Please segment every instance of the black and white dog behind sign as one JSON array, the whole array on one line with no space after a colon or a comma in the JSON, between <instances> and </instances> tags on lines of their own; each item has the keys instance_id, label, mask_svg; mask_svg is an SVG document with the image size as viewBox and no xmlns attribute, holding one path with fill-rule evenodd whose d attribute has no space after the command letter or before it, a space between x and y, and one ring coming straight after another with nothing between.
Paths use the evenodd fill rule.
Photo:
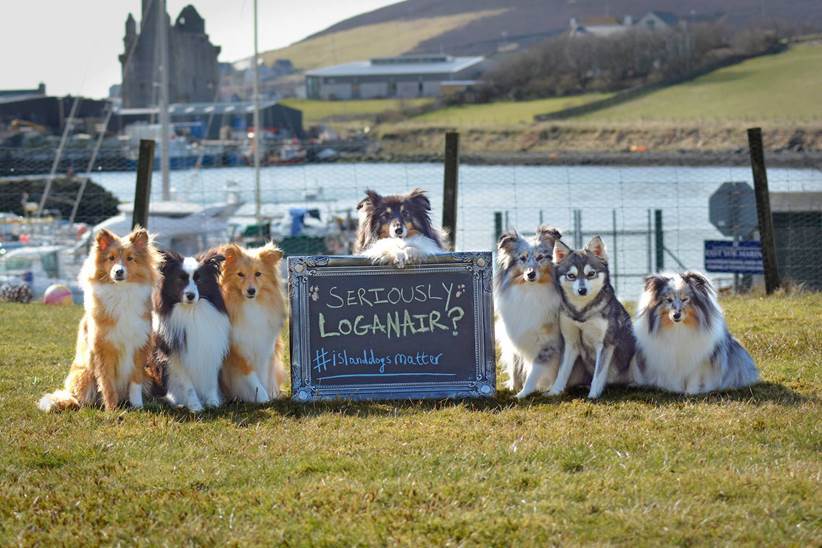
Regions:
<instances>
[{"instance_id":1,"label":"black and white dog behind sign","mask_svg":"<svg viewBox=\"0 0 822 548\"><path fill-rule=\"evenodd\" d=\"M554 244L555 280L561 297L560 326L564 342L564 354L556 380L549 394L558 395L564 391L578 358L582 358L581 365L593 375L588 397L594 399L599 397L607 384L626 384L632 382L631 362L635 352L635 342L630 316L617 298L610 281L606 248L600 237L596 235L583 250L573 251L560 240Z\"/></svg>"},{"instance_id":2,"label":"black and white dog behind sign","mask_svg":"<svg viewBox=\"0 0 822 548\"><path fill-rule=\"evenodd\" d=\"M415 189L406 194L383 196L371 190L366 191L367 196L358 205L359 224L354 253L371 259L374 263L393 264L402 269L406 263L418 262L429 256L443 252L445 238L441 231L433 226L430 216L431 204L424 191L420 189Z\"/></svg>"},{"instance_id":3,"label":"black and white dog behind sign","mask_svg":"<svg viewBox=\"0 0 822 548\"><path fill-rule=\"evenodd\" d=\"M220 265L224 259L222 255L211 253L199 258L185 257L170 251L164 251L161 269L163 280L159 292L155 292L153 320L154 328L153 338L154 346L147 373L166 395L166 399L173 405L183 407L195 412L203 410L203 406L218 407L222 401L219 386L219 373L229 346L230 323L219 285Z\"/></svg>"}]
</instances>

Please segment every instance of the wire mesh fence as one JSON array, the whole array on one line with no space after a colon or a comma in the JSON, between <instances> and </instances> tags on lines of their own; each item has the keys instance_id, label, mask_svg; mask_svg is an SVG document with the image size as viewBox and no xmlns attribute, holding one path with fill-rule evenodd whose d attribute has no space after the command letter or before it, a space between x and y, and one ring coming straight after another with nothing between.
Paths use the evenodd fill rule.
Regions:
<instances>
[{"instance_id":1,"label":"wire mesh fence","mask_svg":"<svg viewBox=\"0 0 822 548\"><path fill-rule=\"evenodd\" d=\"M613 281L621 298L636 299L644 276L657 270L704 269L704 240L728 240L709 222L709 198L723 182L753 183L748 167L670 167L462 165L459 172L457 227L455 235L456 250L492 250L500 231L511 227L530 234L542 222L559 228L568 244L580 248L595 234L601 234L608 248ZM158 171L153 174L150 230L159 233L160 243L189 254L229 239L249 243L271 237L292 253L348 253L356 224L356 205L368 188L383 193L400 193L419 187L429 191L435 222L442 218L443 164L430 163L316 163L262 167L260 173L260 218L255 203L255 170L246 164L196 168L193 163L182 159L173 162L167 189ZM116 230L130 225L129 203L134 199L136 161L102 152L91 173L85 173L82 159L60 164L48 196L39 212L55 151L42 149L23 154L16 149L14 170L8 169L10 150L0 150L0 248L6 254L0 277L33 267L21 259L14 265L12 250L51 246L67 257L66 264L78 264L87 249L87 229L102 222ZM815 244L822 231L822 170L769 169L780 272L784 278L815 288L822 287L822 263ZM69 269L41 266L46 277L72 279ZM711 274L722 287L732 284L732 274Z\"/></svg>"}]
</instances>

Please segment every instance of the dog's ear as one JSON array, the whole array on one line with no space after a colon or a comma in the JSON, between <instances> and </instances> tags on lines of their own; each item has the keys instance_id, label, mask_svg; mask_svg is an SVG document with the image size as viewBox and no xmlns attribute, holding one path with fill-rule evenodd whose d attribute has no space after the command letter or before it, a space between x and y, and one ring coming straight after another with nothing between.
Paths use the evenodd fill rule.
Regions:
<instances>
[{"instance_id":1,"label":"dog's ear","mask_svg":"<svg viewBox=\"0 0 822 548\"><path fill-rule=\"evenodd\" d=\"M644 283L645 291L652 293L656 297L662 289L670 282L670 278L661 274L653 274L645 278Z\"/></svg>"},{"instance_id":2,"label":"dog's ear","mask_svg":"<svg viewBox=\"0 0 822 548\"><path fill-rule=\"evenodd\" d=\"M560 240L556 240L553 249L553 263L559 263L567 257L572 251L565 243Z\"/></svg>"},{"instance_id":3,"label":"dog's ear","mask_svg":"<svg viewBox=\"0 0 822 548\"><path fill-rule=\"evenodd\" d=\"M608 259L606 248L604 243L599 235L595 235L589 242L586 246L586 250L606 262Z\"/></svg>"},{"instance_id":4,"label":"dog's ear","mask_svg":"<svg viewBox=\"0 0 822 548\"><path fill-rule=\"evenodd\" d=\"M375 208L382 202L382 196L375 191L371 190L366 190L366 197L364 198L358 203L357 208L358 210L362 209L366 207Z\"/></svg>"},{"instance_id":5,"label":"dog's ear","mask_svg":"<svg viewBox=\"0 0 822 548\"><path fill-rule=\"evenodd\" d=\"M419 188L414 188L407 196L407 200L411 202L415 205L429 211L431 210L431 206L429 198L426 195L425 191Z\"/></svg>"},{"instance_id":6,"label":"dog's ear","mask_svg":"<svg viewBox=\"0 0 822 548\"><path fill-rule=\"evenodd\" d=\"M96 246L99 251L104 252L118 239L116 235L106 229L100 229L96 236Z\"/></svg>"},{"instance_id":7,"label":"dog's ear","mask_svg":"<svg viewBox=\"0 0 822 548\"><path fill-rule=\"evenodd\" d=\"M236 244L231 243L227 245L222 248L220 252L224 256L226 265L231 265L236 264L237 261L242 254L241 248Z\"/></svg>"},{"instance_id":8,"label":"dog's ear","mask_svg":"<svg viewBox=\"0 0 822 548\"><path fill-rule=\"evenodd\" d=\"M198 261L211 267L215 269L219 272L221 263L225 261L226 257L217 249L213 249L205 252L196 257Z\"/></svg>"},{"instance_id":9,"label":"dog's ear","mask_svg":"<svg viewBox=\"0 0 822 548\"><path fill-rule=\"evenodd\" d=\"M259 259L269 266L273 267L276 266L283 256L283 252L271 242L269 242L258 251L258 255Z\"/></svg>"},{"instance_id":10,"label":"dog's ear","mask_svg":"<svg viewBox=\"0 0 822 548\"><path fill-rule=\"evenodd\" d=\"M519 241L519 236L516 230L512 230L505 232L501 235L497 245L498 250L508 252L506 253L511 253L515 250L518 239Z\"/></svg>"},{"instance_id":11,"label":"dog's ear","mask_svg":"<svg viewBox=\"0 0 822 548\"><path fill-rule=\"evenodd\" d=\"M686 271L680 275L685 282L685 283L695 291L704 294L710 294L715 292L713 286L706 276L700 272L696 271Z\"/></svg>"},{"instance_id":12,"label":"dog's ear","mask_svg":"<svg viewBox=\"0 0 822 548\"><path fill-rule=\"evenodd\" d=\"M556 241L561 238L561 234L559 230L554 227L546 225L540 225L537 229L536 233L539 243L548 247L553 247Z\"/></svg>"},{"instance_id":13,"label":"dog's ear","mask_svg":"<svg viewBox=\"0 0 822 548\"><path fill-rule=\"evenodd\" d=\"M148 248L150 241L150 236L147 230L137 225L134 230L129 234L129 240L133 246L137 249L141 250L145 250Z\"/></svg>"}]
</instances>

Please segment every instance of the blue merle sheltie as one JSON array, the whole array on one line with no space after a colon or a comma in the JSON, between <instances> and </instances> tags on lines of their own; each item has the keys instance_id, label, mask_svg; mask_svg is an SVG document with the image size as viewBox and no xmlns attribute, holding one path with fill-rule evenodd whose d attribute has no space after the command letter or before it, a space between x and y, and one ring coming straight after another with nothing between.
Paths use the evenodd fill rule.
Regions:
<instances>
[{"instance_id":1,"label":"blue merle sheltie","mask_svg":"<svg viewBox=\"0 0 822 548\"><path fill-rule=\"evenodd\" d=\"M160 288L154 295L153 328L153 351L148 367L149 376L155 381L155 393L163 393L170 404L186 408L194 412L202 411L203 406L218 407L222 401L219 385L220 370L229 348L230 321L219 285L220 268L225 256L213 252L197 258L185 257L170 251L164 251L161 271L163 278Z\"/></svg>"},{"instance_id":2,"label":"blue merle sheltie","mask_svg":"<svg viewBox=\"0 0 822 548\"><path fill-rule=\"evenodd\" d=\"M428 256L444 252L445 235L438 229L433 226L430 218L431 204L424 191L420 189L415 189L406 194L383 196L372 190L366 191L366 197L358 203L359 226L353 253L370 258L375 263L392 264L402 269L408 263L419 262Z\"/></svg>"},{"instance_id":3,"label":"blue merle sheltie","mask_svg":"<svg viewBox=\"0 0 822 548\"><path fill-rule=\"evenodd\" d=\"M751 356L729 332L713 286L705 276L698 272L690 271L679 274L656 274L646 278L645 287L640 299L635 324L637 351L634 376L637 383L679 393L694 394L744 387L758 382L758 371Z\"/></svg>"}]
</instances>

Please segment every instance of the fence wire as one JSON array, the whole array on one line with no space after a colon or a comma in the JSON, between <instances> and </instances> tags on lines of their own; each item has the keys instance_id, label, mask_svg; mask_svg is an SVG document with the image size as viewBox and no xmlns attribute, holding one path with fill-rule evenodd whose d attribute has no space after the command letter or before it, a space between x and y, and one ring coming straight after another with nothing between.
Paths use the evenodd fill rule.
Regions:
<instances>
[{"instance_id":1,"label":"fence wire","mask_svg":"<svg viewBox=\"0 0 822 548\"><path fill-rule=\"evenodd\" d=\"M544 222L560 229L567 244L582 247L595 233L602 236L608 249L613 282L620 297L632 300L639 295L644 275L659 270L704 269L704 241L727 240L709 221L709 197L725 182L753 183L749 167L670 167L461 165L459 175L456 250L493 250L499 231L512 227L527 235ZM210 167L194 168L195 161L173 159L168 191L165 196L160 172L154 171L151 203L169 202L162 211L153 209L149 229L160 233L161 242L188 254L230 240L250 243L271 237L292 253L348 253L356 222L356 205L368 188L385 194L406 192L419 186L429 192L435 221L442 219L443 164L425 163L316 163L262 167L260 177L262 219L255 218L255 176L253 168L236 159L212 159ZM0 277L13 277L28 269L47 279L72 279L71 265L77 265L87 249L87 229L104 222L116 227L118 208L134 200L136 161L102 151L84 186L85 164L78 158L61 160L41 217L36 213L55 154L54 149L0 149ZM768 171L781 277L815 290L822 287L822 261L815 245L822 232L822 170L777 168ZM36 247L42 252L52 245L60 259L41 258L39 267L21 256ZM733 284L733 275L717 273L710 276L723 288ZM120 217L130 222L128 212Z\"/></svg>"}]
</instances>

